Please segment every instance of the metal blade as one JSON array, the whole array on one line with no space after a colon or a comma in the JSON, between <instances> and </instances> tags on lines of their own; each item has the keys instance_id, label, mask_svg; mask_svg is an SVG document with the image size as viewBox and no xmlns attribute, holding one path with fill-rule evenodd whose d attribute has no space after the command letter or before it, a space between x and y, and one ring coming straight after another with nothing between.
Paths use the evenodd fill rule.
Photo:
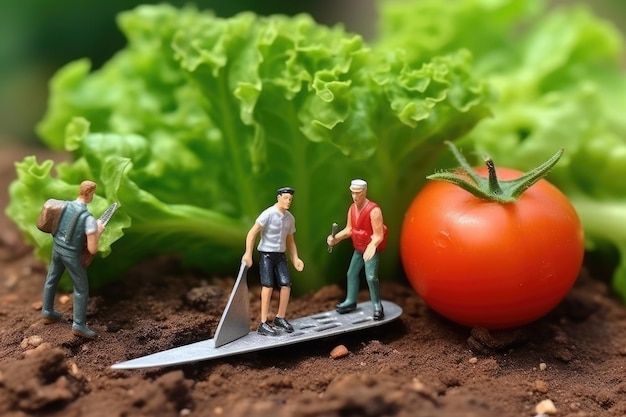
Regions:
<instances>
[{"instance_id":1,"label":"metal blade","mask_svg":"<svg viewBox=\"0 0 626 417\"><path fill-rule=\"evenodd\" d=\"M385 315L382 320L375 321L372 317L373 307L370 301L359 303L355 311L345 314L340 314L333 310L295 319L290 321L295 330L292 334L281 331L278 336L265 336L254 331L232 342L217 348L213 339L205 340L112 365L112 369L136 369L169 366L195 362L268 349L294 344L383 325L388 323L400 317L402 310L399 306L391 302L382 300Z\"/></svg>"},{"instance_id":2,"label":"metal blade","mask_svg":"<svg viewBox=\"0 0 626 417\"><path fill-rule=\"evenodd\" d=\"M249 291L247 283L247 266L242 262L238 275L226 306L223 312L214 337L214 345L216 348L233 341L246 335L250 330L249 297Z\"/></svg>"},{"instance_id":3,"label":"metal blade","mask_svg":"<svg viewBox=\"0 0 626 417\"><path fill-rule=\"evenodd\" d=\"M98 220L103 226L107 226L106 225L109 221L117 209L119 203L115 202L109 206L100 217Z\"/></svg>"}]
</instances>

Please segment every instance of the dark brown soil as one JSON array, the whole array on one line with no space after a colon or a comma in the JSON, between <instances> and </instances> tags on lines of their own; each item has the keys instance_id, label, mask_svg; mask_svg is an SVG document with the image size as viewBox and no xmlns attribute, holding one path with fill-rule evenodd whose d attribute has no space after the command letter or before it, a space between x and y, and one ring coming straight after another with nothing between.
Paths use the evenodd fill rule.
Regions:
<instances>
[{"instance_id":1,"label":"dark brown soil","mask_svg":"<svg viewBox=\"0 0 626 417\"><path fill-rule=\"evenodd\" d=\"M558 417L626 416L626 308L610 293L604 279L593 278L586 268L566 300L552 314L533 324L514 331L496 333L456 326L432 313L405 283L383 282L383 297L404 307L401 319L379 328L288 347L176 367L134 371L111 370L113 363L212 337L233 283L233 277L218 277L181 270L173 259L156 259L139 266L113 286L91 291L88 321L99 337L91 342L71 335L71 294L58 294L58 306L65 318L59 323L44 325L38 312L46 266L35 260L13 225L0 215L0 416L42 415L71 417L120 416L384 416L517 417L539 415L536 405L551 399ZM297 317L331 309L343 295L342 282L309 295L292 299L289 316ZM0 209L6 205L8 183L14 176L13 161L21 160L27 149L3 149L0 158ZM257 324L259 290L251 273L251 327ZM344 344L349 355L336 359L330 358L330 351Z\"/></svg>"}]
</instances>

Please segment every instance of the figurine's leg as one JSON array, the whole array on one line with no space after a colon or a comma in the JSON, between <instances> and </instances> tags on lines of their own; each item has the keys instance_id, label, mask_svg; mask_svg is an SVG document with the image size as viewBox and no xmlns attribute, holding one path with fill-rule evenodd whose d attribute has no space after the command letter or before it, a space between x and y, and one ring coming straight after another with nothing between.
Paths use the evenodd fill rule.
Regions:
<instances>
[{"instance_id":1,"label":"figurine's leg","mask_svg":"<svg viewBox=\"0 0 626 417\"><path fill-rule=\"evenodd\" d=\"M267 322L270 307L274 284L273 265L270 253L264 252L259 252L260 256L259 262L259 266L261 289L261 321L257 330L258 334L269 335L276 335L276 330L271 327Z\"/></svg>"},{"instance_id":2,"label":"figurine's leg","mask_svg":"<svg viewBox=\"0 0 626 417\"><path fill-rule=\"evenodd\" d=\"M378 276L379 254L377 253L370 260L365 263L365 274L369 289L371 300L373 307L373 320L381 320L384 316L380 293L380 289Z\"/></svg>"},{"instance_id":3,"label":"figurine's leg","mask_svg":"<svg viewBox=\"0 0 626 417\"><path fill-rule=\"evenodd\" d=\"M263 286L261 289L261 322L266 322L268 318L271 303L271 299L273 292L273 287L267 287Z\"/></svg>"},{"instance_id":4,"label":"figurine's leg","mask_svg":"<svg viewBox=\"0 0 626 417\"><path fill-rule=\"evenodd\" d=\"M277 315L279 317L285 317L290 297L291 288L288 286L283 286L280 288L280 292L279 305Z\"/></svg>"},{"instance_id":5,"label":"figurine's leg","mask_svg":"<svg viewBox=\"0 0 626 417\"><path fill-rule=\"evenodd\" d=\"M283 329L290 333L294 331L293 327L285 317L290 296L291 288L288 286L282 286L280 289L280 298L278 311L276 316L274 320L274 325Z\"/></svg>"},{"instance_id":6,"label":"figurine's leg","mask_svg":"<svg viewBox=\"0 0 626 417\"><path fill-rule=\"evenodd\" d=\"M89 328L86 324L87 306L89 294L89 284L86 270L81 264L80 258L71 260L66 265L72 279L73 285L73 319L72 334L87 338L95 338L96 333Z\"/></svg>"},{"instance_id":7,"label":"figurine's leg","mask_svg":"<svg viewBox=\"0 0 626 417\"><path fill-rule=\"evenodd\" d=\"M284 329L289 333L294 331L293 327L286 318L286 314L291 292L291 282L289 272L289 266L286 258L283 253L277 261L276 265L275 272L280 290L279 304L276 316L274 320L274 326Z\"/></svg>"},{"instance_id":8,"label":"figurine's leg","mask_svg":"<svg viewBox=\"0 0 626 417\"><path fill-rule=\"evenodd\" d=\"M272 287L261 286L261 322L257 330L258 334L268 335L272 336L277 334L277 331L268 324L267 321L273 291Z\"/></svg>"},{"instance_id":9,"label":"figurine's leg","mask_svg":"<svg viewBox=\"0 0 626 417\"><path fill-rule=\"evenodd\" d=\"M65 267L59 255L54 250L52 253L52 259L50 263L43 290L42 305L42 309L41 313L46 324L59 321L62 317L62 314L54 309L54 305L56 290L60 279L65 269Z\"/></svg>"},{"instance_id":10,"label":"figurine's leg","mask_svg":"<svg viewBox=\"0 0 626 417\"><path fill-rule=\"evenodd\" d=\"M355 250L347 273L347 285L346 298L343 302L336 305L336 311L343 314L356 310L356 304L359 287L359 274L364 265L363 256L361 252Z\"/></svg>"},{"instance_id":11,"label":"figurine's leg","mask_svg":"<svg viewBox=\"0 0 626 417\"><path fill-rule=\"evenodd\" d=\"M274 272L275 274L277 283L280 288L280 294L278 310L276 317L285 318L291 291L291 284L288 261L284 253L277 256Z\"/></svg>"}]
</instances>

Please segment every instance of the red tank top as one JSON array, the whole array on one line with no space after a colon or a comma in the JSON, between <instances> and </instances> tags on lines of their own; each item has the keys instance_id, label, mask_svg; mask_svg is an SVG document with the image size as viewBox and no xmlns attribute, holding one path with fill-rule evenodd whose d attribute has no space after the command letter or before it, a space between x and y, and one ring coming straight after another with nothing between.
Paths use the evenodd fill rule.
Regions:
<instances>
[{"instance_id":1,"label":"red tank top","mask_svg":"<svg viewBox=\"0 0 626 417\"><path fill-rule=\"evenodd\" d=\"M355 249L363 253L370 242L373 231L370 215L371 211L379 206L375 203L369 200L367 200L357 219L357 211L356 204L353 203L350 207L350 216L352 228L352 233L351 237L354 249ZM383 224L383 239L377 248L377 252L382 250L385 248L387 239L387 227Z\"/></svg>"}]
</instances>

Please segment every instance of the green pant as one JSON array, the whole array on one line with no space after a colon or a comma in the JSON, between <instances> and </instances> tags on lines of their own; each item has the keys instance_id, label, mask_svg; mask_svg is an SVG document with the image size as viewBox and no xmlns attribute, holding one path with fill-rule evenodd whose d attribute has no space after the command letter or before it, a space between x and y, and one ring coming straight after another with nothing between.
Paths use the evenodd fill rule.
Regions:
<instances>
[{"instance_id":1,"label":"green pant","mask_svg":"<svg viewBox=\"0 0 626 417\"><path fill-rule=\"evenodd\" d=\"M343 304L356 303L359 289L360 275L361 270L365 267L365 273L366 279L369 289L371 300L375 308L381 306L381 301L378 276L379 256L378 251L371 259L366 262L363 259L363 252L355 250L353 254L347 274L347 294L346 299Z\"/></svg>"}]
</instances>

